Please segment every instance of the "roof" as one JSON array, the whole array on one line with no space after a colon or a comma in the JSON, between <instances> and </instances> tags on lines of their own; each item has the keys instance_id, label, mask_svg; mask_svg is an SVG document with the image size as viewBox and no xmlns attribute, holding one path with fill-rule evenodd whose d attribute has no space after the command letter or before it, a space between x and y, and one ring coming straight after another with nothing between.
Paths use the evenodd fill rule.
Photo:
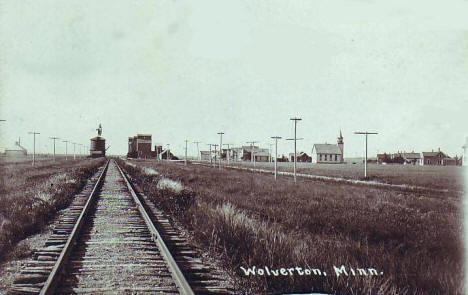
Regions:
<instances>
[{"instance_id":1,"label":"roof","mask_svg":"<svg viewBox=\"0 0 468 295\"><path fill-rule=\"evenodd\" d=\"M337 144L314 144L313 149L314 150L315 150L317 154L342 154L342 152L340 148L339 148Z\"/></svg>"},{"instance_id":2,"label":"roof","mask_svg":"<svg viewBox=\"0 0 468 295\"><path fill-rule=\"evenodd\" d=\"M102 141L106 140L102 137L98 136L90 139L93 141Z\"/></svg>"},{"instance_id":3,"label":"roof","mask_svg":"<svg viewBox=\"0 0 468 295\"><path fill-rule=\"evenodd\" d=\"M422 152L424 158L425 157L435 157L439 155L440 153L443 157L447 156L443 153L444 152L438 151L434 152Z\"/></svg>"},{"instance_id":4,"label":"roof","mask_svg":"<svg viewBox=\"0 0 468 295\"><path fill-rule=\"evenodd\" d=\"M412 153L403 153L401 154L403 158L412 159L419 159L421 158L420 153L410 152Z\"/></svg>"}]
</instances>

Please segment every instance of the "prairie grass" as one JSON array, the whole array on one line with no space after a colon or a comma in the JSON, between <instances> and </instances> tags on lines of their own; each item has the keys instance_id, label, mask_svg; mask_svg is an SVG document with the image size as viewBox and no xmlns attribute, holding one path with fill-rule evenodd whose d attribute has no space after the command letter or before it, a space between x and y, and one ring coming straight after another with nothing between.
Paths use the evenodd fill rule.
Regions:
<instances>
[{"instance_id":1,"label":"prairie grass","mask_svg":"<svg viewBox=\"0 0 468 295\"><path fill-rule=\"evenodd\" d=\"M35 167L31 167L29 163L9 163L1 166L0 187L0 260L8 258L7 254L11 251L17 242L32 234L37 232L54 216L56 212L66 207L71 203L73 195L82 188L89 176L96 171L99 166L103 164L103 159L67 161L63 159L54 162L46 161L38 162Z\"/></svg>"},{"instance_id":2,"label":"prairie grass","mask_svg":"<svg viewBox=\"0 0 468 295\"><path fill-rule=\"evenodd\" d=\"M420 186L435 189L456 190L460 191L463 190L463 178L464 168L457 166L432 166L404 165L394 164L386 165L368 164L368 171L371 179L380 182L392 184L404 184L414 186ZM364 169L364 165L360 163L356 164L346 163L348 164L325 164L297 163L297 173L334 177L338 177L348 179L363 179ZM278 171L293 172L293 163L287 162L280 162L278 165ZM256 168L274 170L274 163L256 162ZM249 162L234 162L232 166L247 167L253 168L253 164Z\"/></svg>"},{"instance_id":3,"label":"prairie grass","mask_svg":"<svg viewBox=\"0 0 468 295\"><path fill-rule=\"evenodd\" d=\"M237 274L240 284L250 293L302 292L319 291L337 294L380 294L385 295L408 294L462 294L463 270L463 259L461 193L454 190L446 192L417 192L312 180L300 180L295 185L291 178L282 177L275 182L270 175L231 170L221 170L205 167L140 161L136 163L138 167L150 167L158 171L159 176L147 176L141 181L137 167L130 171L142 185L143 190L158 203L163 198L168 199L154 183L162 177L180 181L185 189L195 193L193 201L175 216L191 231L198 242L215 256L222 257L227 266ZM300 276L246 276L239 268L244 267L311 267L325 270L331 275L306 277ZM333 276L333 266L374 268L384 275L370 276Z\"/></svg>"}]
</instances>

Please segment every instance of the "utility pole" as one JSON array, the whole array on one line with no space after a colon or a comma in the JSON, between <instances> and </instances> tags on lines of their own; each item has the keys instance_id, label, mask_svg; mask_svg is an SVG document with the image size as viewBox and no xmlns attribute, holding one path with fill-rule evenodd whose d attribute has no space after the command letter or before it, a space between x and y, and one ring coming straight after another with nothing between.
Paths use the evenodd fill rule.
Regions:
<instances>
[{"instance_id":1,"label":"utility pole","mask_svg":"<svg viewBox=\"0 0 468 295\"><path fill-rule=\"evenodd\" d=\"M272 136L274 137L270 137L275 140L275 161L274 159L275 165L274 175L276 181L277 178L277 161L278 157L277 156L277 152L278 140L282 138L283 137L277 136Z\"/></svg>"},{"instance_id":2,"label":"utility pole","mask_svg":"<svg viewBox=\"0 0 468 295\"><path fill-rule=\"evenodd\" d=\"M185 140L185 166L187 166L187 149L188 151L187 143L188 145L188 140Z\"/></svg>"},{"instance_id":3,"label":"utility pole","mask_svg":"<svg viewBox=\"0 0 468 295\"><path fill-rule=\"evenodd\" d=\"M220 145L219 154L219 169L221 169L221 165L222 149L222 137L224 133L225 132L218 132L217 134L221 135L220 136L220 143L219 147Z\"/></svg>"},{"instance_id":4,"label":"utility pole","mask_svg":"<svg viewBox=\"0 0 468 295\"><path fill-rule=\"evenodd\" d=\"M356 134L365 135L365 177L367 180L367 167L368 149L368 135L375 135L379 133L375 132L361 131L363 132L353 132Z\"/></svg>"},{"instance_id":5,"label":"utility pole","mask_svg":"<svg viewBox=\"0 0 468 295\"><path fill-rule=\"evenodd\" d=\"M245 143L249 143L251 148L251 162L253 162L253 166L255 169L255 164L254 149L254 144L259 142L257 141L249 141L251 142L247 142Z\"/></svg>"},{"instance_id":6,"label":"utility pole","mask_svg":"<svg viewBox=\"0 0 468 295\"><path fill-rule=\"evenodd\" d=\"M214 145L215 151L214 150L215 158L213 163L213 166L216 167L216 162L217 150L217 146L219 145L216 144L212 144L213 147Z\"/></svg>"},{"instance_id":7,"label":"utility pole","mask_svg":"<svg viewBox=\"0 0 468 295\"><path fill-rule=\"evenodd\" d=\"M54 147L53 152L54 150L53 157L53 161L55 161L55 157L56 153L55 150L56 152L55 145L56 139L60 139L57 137L50 137L50 139L52 139L54 143Z\"/></svg>"},{"instance_id":8,"label":"utility pole","mask_svg":"<svg viewBox=\"0 0 468 295\"><path fill-rule=\"evenodd\" d=\"M202 142L196 141L194 142L192 142L196 144L197 148L197 158L200 162L201 161L201 157L199 149L199 144Z\"/></svg>"},{"instance_id":9,"label":"utility pole","mask_svg":"<svg viewBox=\"0 0 468 295\"><path fill-rule=\"evenodd\" d=\"M290 119L290 120L294 121L294 138L292 139L286 139L289 140L294 140L294 182L298 181L297 180L296 176L297 162L297 140L301 140L304 138L297 138L297 122L303 120L300 118L295 117Z\"/></svg>"},{"instance_id":10,"label":"utility pole","mask_svg":"<svg viewBox=\"0 0 468 295\"><path fill-rule=\"evenodd\" d=\"M76 144L78 144L74 142L72 143L73 145L73 159L76 160Z\"/></svg>"},{"instance_id":11,"label":"utility pole","mask_svg":"<svg viewBox=\"0 0 468 295\"><path fill-rule=\"evenodd\" d=\"M66 144L66 160L68 160L68 151L67 146L69 141L65 140L61 142L65 142Z\"/></svg>"},{"instance_id":12,"label":"utility pole","mask_svg":"<svg viewBox=\"0 0 468 295\"><path fill-rule=\"evenodd\" d=\"M209 145L209 153L210 165L212 163L211 150L211 148L212 144L206 144Z\"/></svg>"},{"instance_id":13,"label":"utility pole","mask_svg":"<svg viewBox=\"0 0 468 295\"><path fill-rule=\"evenodd\" d=\"M34 167L35 163L35 138L37 134L41 134L40 133L35 131L32 131L27 133L32 134L33 134L33 157L32 164Z\"/></svg>"},{"instance_id":14,"label":"utility pole","mask_svg":"<svg viewBox=\"0 0 468 295\"><path fill-rule=\"evenodd\" d=\"M467 166L468 162L467 161L467 154L466 152L468 148L468 137L465 138L465 143L462 147L463 151L462 162L462 166Z\"/></svg>"},{"instance_id":15,"label":"utility pole","mask_svg":"<svg viewBox=\"0 0 468 295\"><path fill-rule=\"evenodd\" d=\"M227 152L227 165L231 164L230 163L230 146L233 144L223 144L226 145L228 147Z\"/></svg>"}]
</instances>

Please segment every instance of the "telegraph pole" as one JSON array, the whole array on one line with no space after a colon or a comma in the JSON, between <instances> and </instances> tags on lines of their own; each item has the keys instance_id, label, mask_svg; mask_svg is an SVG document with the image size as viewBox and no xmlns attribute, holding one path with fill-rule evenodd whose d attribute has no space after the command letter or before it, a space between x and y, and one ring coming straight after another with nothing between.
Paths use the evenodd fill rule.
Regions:
<instances>
[{"instance_id":1,"label":"telegraph pole","mask_svg":"<svg viewBox=\"0 0 468 295\"><path fill-rule=\"evenodd\" d=\"M465 144L462 147L463 151L462 162L462 166L467 166L468 163L466 157L467 156L466 152L468 148L468 136L465 140Z\"/></svg>"},{"instance_id":2,"label":"telegraph pole","mask_svg":"<svg viewBox=\"0 0 468 295\"><path fill-rule=\"evenodd\" d=\"M297 159L297 140L301 140L304 138L297 138L297 122L303 120L300 118L295 117L290 119L290 120L294 121L294 138L292 139L286 139L289 140L294 140L294 182L296 182L297 178L296 179Z\"/></svg>"},{"instance_id":3,"label":"telegraph pole","mask_svg":"<svg viewBox=\"0 0 468 295\"><path fill-rule=\"evenodd\" d=\"M76 144L78 144L74 142L72 143L73 145L73 159L76 160Z\"/></svg>"},{"instance_id":4,"label":"telegraph pole","mask_svg":"<svg viewBox=\"0 0 468 295\"><path fill-rule=\"evenodd\" d=\"M35 131L32 131L27 133L32 134L33 134L33 159L32 164L34 167L35 163L35 138L37 134L41 134L40 133Z\"/></svg>"},{"instance_id":5,"label":"telegraph pole","mask_svg":"<svg viewBox=\"0 0 468 295\"><path fill-rule=\"evenodd\" d=\"M277 152L278 140L282 138L283 137L278 136L274 136L270 138L275 139L275 162L274 160L275 164L275 171L274 169L275 173L274 172L275 181L277 178L277 161L278 157L277 156Z\"/></svg>"},{"instance_id":6,"label":"telegraph pole","mask_svg":"<svg viewBox=\"0 0 468 295\"><path fill-rule=\"evenodd\" d=\"M52 139L54 143L54 147L53 151L54 149L53 157L53 161L55 161L55 157L56 153L55 145L56 139L60 139L57 137L50 137L50 139Z\"/></svg>"},{"instance_id":7,"label":"telegraph pole","mask_svg":"<svg viewBox=\"0 0 468 295\"><path fill-rule=\"evenodd\" d=\"M218 145L216 144L212 144L212 147L213 145L215 149L214 153L215 155L215 159L213 163L213 166L216 167L216 162L217 148Z\"/></svg>"},{"instance_id":8,"label":"telegraph pole","mask_svg":"<svg viewBox=\"0 0 468 295\"><path fill-rule=\"evenodd\" d=\"M356 134L365 135L365 177L367 180L367 167L368 149L368 135L375 135L379 133L375 132L361 131L363 132L353 132Z\"/></svg>"},{"instance_id":9,"label":"telegraph pole","mask_svg":"<svg viewBox=\"0 0 468 295\"><path fill-rule=\"evenodd\" d=\"M65 142L66 144L66 160L68 160L68 151L67 146L69 141L65 140L61 142Z\"/></svg>"},{"instance_id":10,"label":"telegraph pole","mask_svg":"<svg viewBox=\"0 0 468 295\"><path fill-rule=\"evenodd\" d=\"M186 167L187 165L187 154L188 146L187 148L188 140L185 140L185 159L184 163Z\"/></svg>"},{"instance_id":11,"label":"telegraph pole","mask_svg":"<svg viewBox=\"0 0 468 295\"><path fill-rule=\"evenodd\" d=\"M212 163L211 150L211 148L212 144L206 144L209 145L209 153L210 165Z\"/></svg>"},{"instance_id":12,"label":"telegraph pole","mask_svg":"<svg viewBox=\"0 0 468 295\"><path fill-rule=\"evenodd\" d=\"M251 148L251 162L253 162L253 165L255 169L255 163L254 150L253 152L254 148L254 144L259 142L257 141L249 141L251 142L247 142L245 143L249 143Z\"/></svg>"},{"instance_id":13,"label":"telegraph pole","mask_svg":"<svg viewBox=\"0 0 468 295\"><path fill-rule=\"evenodd\" d=\"M221 165L222 149L222 138L223 134L226 134L223 132L218 132L217 134L221 135L220 136L220 143L219 147L220 146L219 153L220 157L219 155L219 169L221 169Z\"/></svg>"},{"instance_id":14,"label":"telegraph pole","mask_svg":"<svg viewBox=\"0 0 468 295\"><path fill-rule=\"evenodd\" d=\"M199 149L199 143L202 143L198 141L194 141L196 142L192 142L196 144L197 148L197 158L200 162L201 161L201 157Z\"/></svg>"}]
</instances>

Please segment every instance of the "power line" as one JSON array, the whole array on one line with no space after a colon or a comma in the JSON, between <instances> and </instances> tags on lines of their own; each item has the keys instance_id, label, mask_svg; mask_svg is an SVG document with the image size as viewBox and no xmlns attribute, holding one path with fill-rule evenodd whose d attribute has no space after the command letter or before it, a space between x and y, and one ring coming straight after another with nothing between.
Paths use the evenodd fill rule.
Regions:
<instances>
[{"instance_id":1,"label":"power line","mask_svg":"<svg viewBox=\"0 0 468 295\"><path fill-rule=\"evenodd\" d=\"M55 156L56 152L55 145L56 140L60 138L57 137L48 137L53 140L54 144L53 142L54 149L53 147L53 161L55 161Z\"/></svg>"},{"instance_id":2,"label":"power line","mask_svg":"<svg viewBox=\"0 0 468 295\"><path fill-rule=\"evenodd\" d=\"M275 170L274 175L276 181L277 178L277 162L278 156L277 154L278 140L282 138L283 137L278 136L274 136L270 138L275 139Z\"/></svg>"},{"instance_id":3,"label":"power line","mask_svg":"<svg viewBox=\"0 0 468 295\"><path fill-rule=\"evenodd\" d=\"M376 132L361 131L357 132L353 132L356 134L363 135L365 135L365 172L365 177L367 180L367 167L368 149L368 135L374 135L379 134Z\"/></svg>"},{"instance_id":4,"label":"power line","mask_svg":"<svg viewBox=\"0 0 468 295\"><path fill-rule=\"evenodd\" d=\"M31 131L27 133L29 134L33 134L33 157L32 164L34 167L35 163L35 142L36 142L35 138L37 134L41 134L40 133L35 131Z\"/></svg>"},{"instance_id":5,"label":"power line","mask_svg":"<svg viewBox=\"0 0 468 295\"><path fill-rule=\"evenodd\" d=\"M185 140L185 159L184 163L186 167L187 165L187 153L188 145L187 147L188 143L188 140Z\"/></svg>"},{"instance_id":6,"label":"power line","mask_svg":"<svg viewBox=\"0 0 468 295\"><path fill-rule=\"evenodd\" d=\"M226 134L223 132L218 132L217 134L221 135L220 136L220 143L219 148L220 146L219 153L219 169L221 169L221 163L222 147L222 138L223 134Z\"/></svg>"},{"instance_id":7,"label":"power line","mask_svg":"<svg viewBox=\"0 0 468 295\"><path fill-rule=\"evenodd\" d=\"M303 120L300 118L295 117L290 119L290 120L294 121L294 138L292 139L286 139L289 140L294 140L294 182L296 182L296 175L297 157L297 148L296 150L297 144L297 140L301 140L304 138L297 138L297 122Z\"/></svg>"},{"instance_id":8,"label":"power line","mask_svg":"<svg viewBox=\"0 0 468 295\"><path fill-rule=\"evenodd\" d=\"M68 160L68 145L69 141L65 140L61 142L65 142L66 144L66 160Z\"/></svg>"},{"instance_id":9,"label":"power line","mask_svg":"<svg viewBox=\"0 0 468 295\"><path fill-rule=\"evenodd\" d=\"M259 142L257 141L249 141L251 142L247 142L245 143L249 143L251 148L251 162L253 162L253 166L255 169L255 164L254 149L254 144Z\"/></svg>"}]
</instances>

